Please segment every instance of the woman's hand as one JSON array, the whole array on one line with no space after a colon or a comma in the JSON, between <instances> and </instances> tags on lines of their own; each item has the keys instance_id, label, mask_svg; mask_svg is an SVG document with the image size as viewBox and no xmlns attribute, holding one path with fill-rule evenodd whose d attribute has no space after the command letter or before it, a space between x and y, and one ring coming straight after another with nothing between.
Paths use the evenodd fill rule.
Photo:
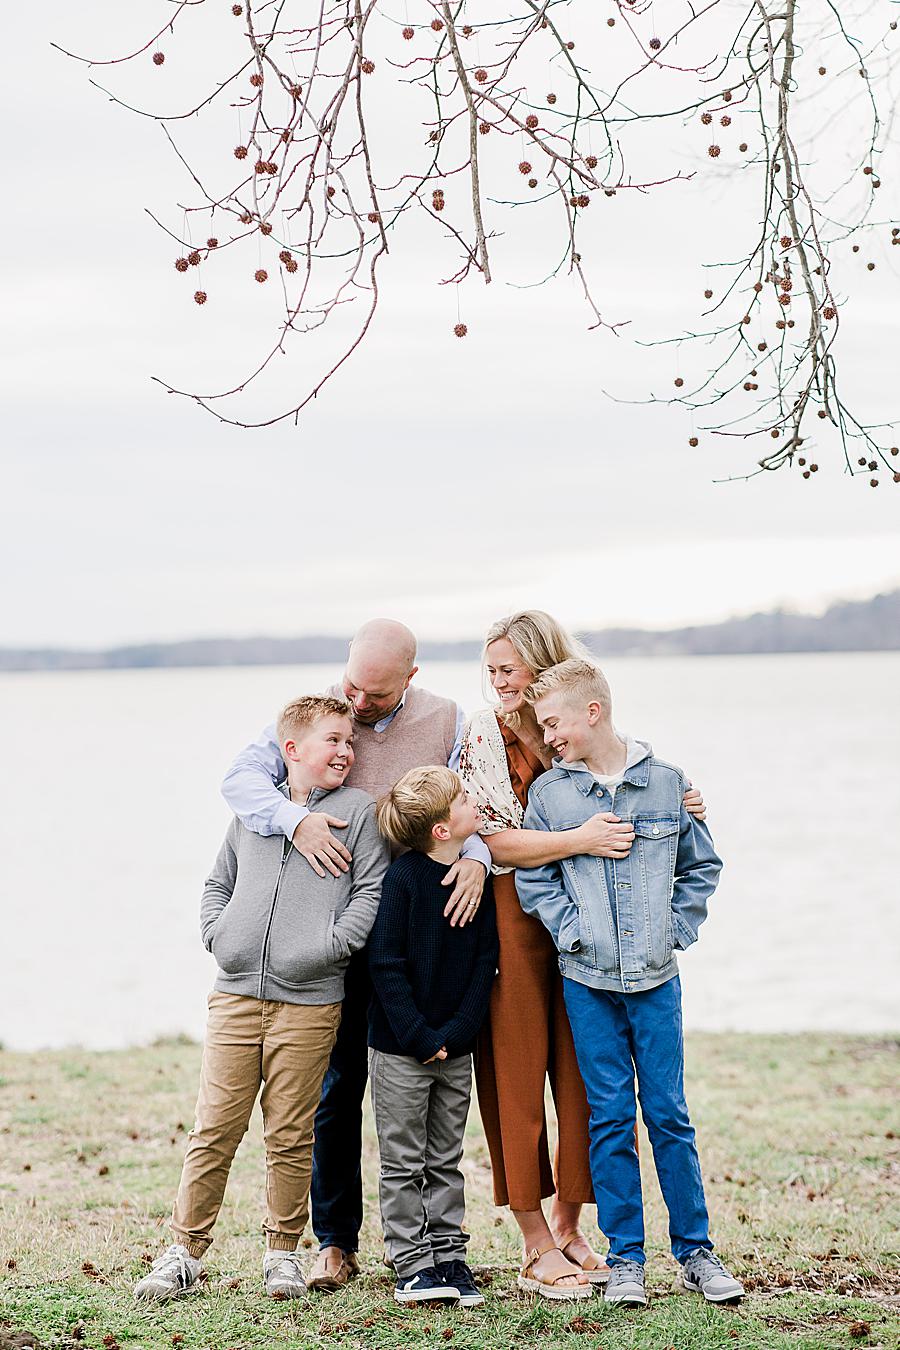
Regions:
<instances>
[{"instance_id":1,"label":"woman's hand","mask_svg":"<svg viewBox=\"0 0 900 1350\"><path fill-rule=\"evenodd\" d=\"M631 849L635 836L632 822L623 821L613 813L597 813L581 826L567 834L571 834L573 845L570 856L580 854L617 859L625 858Z\"/></svg>"}]
</instances>

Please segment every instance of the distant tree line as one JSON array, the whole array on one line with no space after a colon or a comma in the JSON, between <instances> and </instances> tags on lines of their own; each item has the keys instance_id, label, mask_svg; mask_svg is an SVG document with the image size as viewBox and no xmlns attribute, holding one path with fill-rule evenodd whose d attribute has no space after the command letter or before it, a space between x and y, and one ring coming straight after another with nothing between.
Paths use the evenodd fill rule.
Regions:
<instances>
[{"instance_id":1,"label":"distant tree line","mask_svg":"<svg viewBox=\"0 0 900 1350\"><path fill-rule=\"evenodd\" d=\"M712 624L657 631L617 628L587 631L581 635L598 656L734 655L776 653L900 650L900 588L865 601L835 603L820 617L778 610ZM0 649L0 671L27 671L326 664L342 663L347 649L347 637L310 636L297 638L262 637L206 639L124 646L102 651L89 651L58 648L26 649ZM451 642L423 642L420 647L421 660L465 661L478 659L481 644L476 639Z\"/></svg>"}]
</instances>

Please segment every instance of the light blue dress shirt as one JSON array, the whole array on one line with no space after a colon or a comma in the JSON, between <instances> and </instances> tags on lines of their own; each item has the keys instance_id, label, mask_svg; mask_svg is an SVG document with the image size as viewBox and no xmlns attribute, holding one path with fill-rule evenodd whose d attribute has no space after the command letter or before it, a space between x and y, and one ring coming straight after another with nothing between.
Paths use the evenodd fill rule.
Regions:
<instances>
[{"instance_id":1,"label":"light blue dress shirt","mask_svg":"<svg viewBox=\"0 0 900 1350\"><path fill-rule=\"evenodd\" d=\"M264 837L281 833L290 839L299 824L310 813L306 807L292 802L279 791L277 785L286 778L286 770L277 738L275 723L266 727L258 738L237 755L226 773L221 789L228 806L247 828ZM477 859L489 872L491 864L490 850L478 834L468 838L460 856ZM455 740L448 761L448 768L458 770L465 719L464 711L457 705ZM404 705L402 699L395 709L372 726L375 733L383 733Z\"/></svg>"}]
</instances>

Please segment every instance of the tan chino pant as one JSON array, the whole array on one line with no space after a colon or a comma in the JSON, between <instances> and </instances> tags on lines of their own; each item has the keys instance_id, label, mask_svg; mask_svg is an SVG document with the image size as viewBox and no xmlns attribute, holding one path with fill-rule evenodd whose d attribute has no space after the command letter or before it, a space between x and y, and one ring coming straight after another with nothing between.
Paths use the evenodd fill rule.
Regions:
<instances>
[{"instance_id":1,"label":"tan chino pant","mask_svg":"<svg viewBox=\"0 0 900 1350\"><path fill-rule=\"evenodd\" d=\"M295 1250L308 1220L314 1117L340 1020L341 1004L305 1005L268 1001L215 991L208 996L209 1013L195 1123L190 1135L172 1220L173 1235L195 1257L201 1257L212 1240L211 1231L219 1213L232 1160L247 1127L260 1087L267 1169L265 1232L269 1249Z\"/></svg>"}]
</instances>

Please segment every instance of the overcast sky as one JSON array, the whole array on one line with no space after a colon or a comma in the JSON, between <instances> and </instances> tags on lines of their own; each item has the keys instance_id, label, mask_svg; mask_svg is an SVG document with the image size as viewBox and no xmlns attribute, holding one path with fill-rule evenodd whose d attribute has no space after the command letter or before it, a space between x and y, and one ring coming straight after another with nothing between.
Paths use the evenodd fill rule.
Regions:
<instances>
[{"instance_id":1,"label":"overcast sky","mask_svg":"<svg viewBox=\"0 0 900 1350\"><path fill-rule=\"evenodd\" d=\"M99 0L84 8L51 0L11 10L3 81L4 125L21 129L8 144L3 230L3 492L0 501L0 645L88 645L218 634L345 632L376 611L403 618L426 637L473 635L510 608L539 604L575 626L672 625L782 604L806 608L900 584L900 486L846 480L835 444L815 451L822 468L809 483L788 472L727 484L713 481L752 466L752 450L703 436L698 451L687 449L692 428L683 410L615 402L669 389L675 351L649 353L632 339L669 335L707 282L700 263L740 254L755 225L755 196L703 162L702 143L677 142L667 164L709 173L703 190L679 184L654 197L600 202L591 221L597 295L605 316L634 320L621 336L587 332L590 316L570 279L519 289L542 274L557 243L491 209L498 231L493 285L467 284L460 300L469 336L455 339L456 296L438 283L453 252L434 256L428 237L411 228L397 236L382 276L383 304L368 342L294 427L247 431L226 427L150 382L153 373L200 389L235 378L254 357L275 311L275 293L224 282L206 265L207 306L198 309L171 264L177 251L143 212L148 205L181 228L171 203L185 199L186 185L155 124L130 117L89 86L87 69L58 55L48 42L108 55L155 21L163 5ZM897 415L897 252L872 243L876 274L842 250L838 283L848 294L840 351L846 397L871 421ZM324 350L307 337L280 362L271 406L282 406L319 371ZM145 60L133 90L177 103L179 74L172 54L160 73ZM883 164L885 219L898 210L897 174ZM129 76L108 79L127 93Z\"/></svg>"}]
</instances>

